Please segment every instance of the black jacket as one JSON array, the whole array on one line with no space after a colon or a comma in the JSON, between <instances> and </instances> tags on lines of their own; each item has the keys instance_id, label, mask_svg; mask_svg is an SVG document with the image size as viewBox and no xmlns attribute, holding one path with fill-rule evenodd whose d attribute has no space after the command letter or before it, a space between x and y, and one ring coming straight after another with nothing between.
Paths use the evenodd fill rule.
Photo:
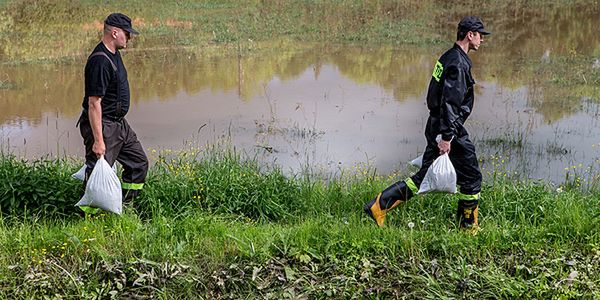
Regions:
<instances>
[{"instance_id":1,"label":"black jacket","mask_svg":"<svg viewBox=\"0 0 600 300\"><path fill-rule=\"evenodd\" d=\"M474 93L473 91L474 81L471 74L471 68L472 62L465 52L455 43L454 47L445 52L436 63L428 89L427 100L427 105L430 112L430 128L426 129L429 136L435 137L437 134L441 134L443 140L448 141L457 136L460 136L463 128L463 124L471 113L473 107Z\"/></svg>"}]
</instances>

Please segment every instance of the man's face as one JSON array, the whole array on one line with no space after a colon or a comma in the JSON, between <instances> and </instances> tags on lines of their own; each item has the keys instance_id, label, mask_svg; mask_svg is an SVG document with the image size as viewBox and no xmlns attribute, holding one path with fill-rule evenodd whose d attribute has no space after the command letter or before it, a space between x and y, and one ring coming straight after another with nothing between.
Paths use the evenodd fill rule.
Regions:
<instances>
[{"instance_id":1,"label":"man's face","mask_svg":"<svg viewBox=\"0 0 600 300\"><path fill-rule=\"evenodd\" d=\"M467 35L469 42L469 50L473 50L477 51L484 39L482 34L478 32L474 31L476 32L469 32Z\"/></svg>"},{"instance_id":2,"label":"man's face","mask_svg":"<svg viewBox=\"0 0 600 300\"><path fill-rule=\"evenodd\" d=\"M126 48L128 40L130 39L130 33L120 28L115 27L113 30L113 36L115 39L115 45L117 49L121 49Z\"/></svg>"}]
</instances>

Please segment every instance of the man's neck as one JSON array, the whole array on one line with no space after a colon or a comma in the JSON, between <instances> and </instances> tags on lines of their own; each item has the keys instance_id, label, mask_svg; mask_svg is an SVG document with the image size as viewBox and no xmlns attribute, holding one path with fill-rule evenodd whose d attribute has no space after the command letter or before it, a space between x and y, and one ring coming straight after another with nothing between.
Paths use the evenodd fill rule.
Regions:
<instances>
[{"instance_id":1,"label":"man's neck","mask_svg":"<svg viewBox=\"0 0 600 300\"><path fill-rule=\"evenodd\" d=\"M466 39L461 41L456 41L456 43L467 55L469 51L469 45L468 40L467 42Z\"/></svg>"},{"instance_id":2,"label":"man's neck","mask_svg":"<svg viewBox=\"0 0 600 300\"><path fill-rule=\"evenodd\" d=\"M102 42L107 49L112 53L115 54L116 52L116 48L112 42L108 39L103 37Z\"/></svg>"}]
</instances>

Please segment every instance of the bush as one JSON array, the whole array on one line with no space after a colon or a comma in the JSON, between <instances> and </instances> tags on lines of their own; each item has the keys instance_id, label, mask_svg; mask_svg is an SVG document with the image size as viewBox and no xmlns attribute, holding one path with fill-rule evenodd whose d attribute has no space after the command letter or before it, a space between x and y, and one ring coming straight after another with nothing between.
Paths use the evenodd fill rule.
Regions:
<instances>
[{"instance_id":1,"label":"bush","mask_svg":"<svg viewBox=\"0 0 600 300\"><path fill-rule=\"evenodd\" d=\"M11 156L0 155L0 209L3 214L16 215L40 215L44 216L61 215L70 215L78 209L74 205L81 196L82 188L81 183L69 176L75 171L74 166L63 160L38 160L31 162Z\"/></svg>"}]
</instances>

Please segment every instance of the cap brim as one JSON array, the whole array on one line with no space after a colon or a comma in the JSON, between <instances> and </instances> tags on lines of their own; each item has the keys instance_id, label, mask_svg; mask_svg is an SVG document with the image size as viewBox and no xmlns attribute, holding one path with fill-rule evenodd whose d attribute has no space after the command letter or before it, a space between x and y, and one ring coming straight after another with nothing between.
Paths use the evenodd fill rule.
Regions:
<instances>
[{"instance_id":1,"label":"cap brim","mask_svg":"<svg viewBox=\"0 0 600 300\"><path fill-rule=\"evenodd\" d=\"M479 33L483 35L488 35L492 33L485 30L481 29L483 30L478 30Z\"/></svg>"},{"instance_id":2,"label":"cap brim","mask_svg":"<svg viewBox=\"0 0 600 300\"><path fill-rule=\"evenodd\" d=\"M124 30L130 33L130 34L139 35L139 32L135 30L132 28L125 28L127 29L122 29Z\"/></svg>"}]
</instances>

